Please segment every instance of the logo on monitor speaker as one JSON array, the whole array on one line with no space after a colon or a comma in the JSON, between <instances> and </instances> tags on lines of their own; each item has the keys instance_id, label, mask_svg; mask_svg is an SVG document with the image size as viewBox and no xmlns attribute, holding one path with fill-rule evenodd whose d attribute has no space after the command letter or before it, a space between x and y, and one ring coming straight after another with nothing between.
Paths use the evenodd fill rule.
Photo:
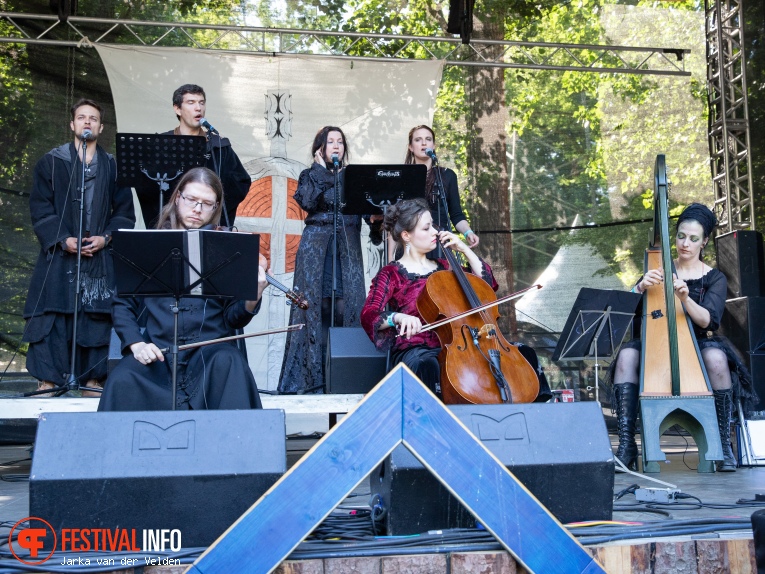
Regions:
<instances>
[{"instance_id":1,"label":"logo on monitor speaker","mask_svg":"<svg viewBox=\"0 0 765 574\"><path fill-rule=\"evenodd\" d=\"M132 454L135 456L189 455L194 453L195 447L195 428L196 424L194 420L188 420L179 422L165 428L147 421L134 421Z\"/></svg>"},{"instance_id":2,"label":"logo on monitor speaker","mask_svg":"<svg viewBox=\"0 0 765 574\"><path fill-rule=\"evenodd\" d=\"M470 417L472 432L477 438L494 452L496 448L525 446L529 444L529 437L525 414L520 412L498 419L479 413L472 413Z\"/></svg>"}]
</instances>

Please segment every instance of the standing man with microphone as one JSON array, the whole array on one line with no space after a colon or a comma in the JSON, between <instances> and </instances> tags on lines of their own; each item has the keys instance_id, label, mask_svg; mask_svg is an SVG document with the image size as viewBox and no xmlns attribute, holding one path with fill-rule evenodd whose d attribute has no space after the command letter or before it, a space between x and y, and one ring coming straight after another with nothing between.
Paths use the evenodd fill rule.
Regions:
<instances>
[{"instance_id":1,"label":"standing man with microphone","mask_svg":"<svg viewBox=\"0 0 765 574\"><path fill-rule=\"evenodd\" d=\"M220 224L229 227L233 226L238 205L243 201L250 189L251 179L227 138L222 137L209 121L205 118L206 108L206 95L203 87L193 84L184 84L174 91L172 99L173 108L180 124L173 130L163 133L163 135L180 135L203 136L207 138L205 167L213 171L222 180L224 193L224 209ZM152 228L156 223L159 213L156 188L151 188L149 193L139 192L138 195L147 228Z\"/></svg>"},{"instance_id":2,"label":"standing man with microphone","mask_svg":"<svg viewBox=\"0 0 765 574\"><path fill-rule=\"evenodd\" d=\"M114 230L134 227L135 219L131 189L117 186L117 168L115 158L96 143L103 129L103 109L93 100L81 99L71 109L73 141L55 148L43 156L35 165L30 203L31 220L41 248L32 276L24 311L27 322L22 340L29 343L26 368L39 382L39 389L53 389L74 382L74 386L99 387L105 378L111 327L111 304L115 286L111 256L107 248ZM98 396L97 392L85 391L82 396ZM73 363L76 372L70 373ZM75 279L79 275L79 289Z\"/></svg>"}]
</instances>

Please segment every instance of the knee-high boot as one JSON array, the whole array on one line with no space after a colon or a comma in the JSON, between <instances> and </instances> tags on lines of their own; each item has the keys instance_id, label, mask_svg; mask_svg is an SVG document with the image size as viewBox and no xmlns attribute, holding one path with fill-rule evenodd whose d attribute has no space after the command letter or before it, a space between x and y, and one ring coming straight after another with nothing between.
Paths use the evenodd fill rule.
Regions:
<instances>
[{"instance_id":1,"label":"knee-high boot","mask_svg":"<svg viewBox=\"0 0 765 574\"><path fill-rule=\"evenodd\" d=\"M626 467L632 470L637 470L637 456L638 452L635 440L635 432L637 413L639 389L637 384L630 383L614 384L615 403L617 419L617 427L619 439L619 444L616 455Z\"/></svg>"},{"instance_id":2,"label":"knee-high boot","mask_svg":"<svg viewBox=\"0 0 765 574\"><path fill-rule=\"evenodd\" d=\"M720 435L724 460L717 463L717 470L723 472L735 472L737 464L732 450L730 438L730 422L732 414L733 393L731 388L726 390L715 390L713 391Z\"/></svg>"}]
</instances>

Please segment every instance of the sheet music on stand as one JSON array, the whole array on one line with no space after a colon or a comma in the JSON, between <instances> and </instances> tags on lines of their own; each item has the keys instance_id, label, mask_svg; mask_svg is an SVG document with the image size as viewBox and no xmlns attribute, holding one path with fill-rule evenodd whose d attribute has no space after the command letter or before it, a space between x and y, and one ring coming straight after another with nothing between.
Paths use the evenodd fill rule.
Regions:
<instances>
[{"instance_id":1,"label":"sheet music on stand","mask_svg":"<svg viewBox=\"0 0 765 574\"><path fill-rule=\"evenodd\" d=\"M253 273L253 261L257 262L259 255L259 235L254 234L207 230L118 230L113 233L112 250L118 296L125 297L146 296L174 298L174 303L171 308L173 319L173 343L170 349L172 381L172 410L176 408L178 349L178 323L181 297L207 296L248 300L256 300L258 295L257 271Z\"/></svg>"},{"instance_id":2,"label":"sheet music on stand","mask_svg":"<svg viewBox=\"0 0 765 574\"><path fill-rule=\"evenodd\" d=\"M401 200L424 197L427 173L427 169L424 165L404 164L381 164L377 165L349 165L343 171L343 195L341 199L343 205L342 214L369 215L384 214L385 209Z\"/></svg>"},{"instance_id":3,"label":"sheet music on stand","mask_svg":"<svg viewBox=\"0 0 765 574\"><path fill-rule=\"evenodd\" d=\"M579 293L566 322L557 346L551 360L582 361L586 359L595 358L595 398L599 403L599 358L612 358L618 350L626 334L632 325L637 307L642 299L642 295L626 291L582 288Z\"/></svg>"},{"instance_id":4,"label":"sheet music on stand","mask_svg":"<svg viewBox=\"0 0 765 574\"><path fill-rule=\"evenodd\" d=\"M230 298L256 301L258 294L257 272L251 272L251 262L258 260L260 235L255 234L208 230L118 230L113 233L114 265L117 282L117 291L120 296L193 296ZM169 260L174 252L180 261L174 268Z\"/></svg>"},{"instance_id":5,"label":"sheet music on stand","mask_svg":"<svg viewBox=\"0 0 765 574\"><path fill-rule=\"evenodd\" d=\"M121 186L135 187L147 225L152 223L149 218L154 219L160 212L173 182L191 168L205 165L205 159L207 140L204 136L194 136L162 134L118 133L116 139L118 174L117 183Z\"/></svg>"}]
</instances>

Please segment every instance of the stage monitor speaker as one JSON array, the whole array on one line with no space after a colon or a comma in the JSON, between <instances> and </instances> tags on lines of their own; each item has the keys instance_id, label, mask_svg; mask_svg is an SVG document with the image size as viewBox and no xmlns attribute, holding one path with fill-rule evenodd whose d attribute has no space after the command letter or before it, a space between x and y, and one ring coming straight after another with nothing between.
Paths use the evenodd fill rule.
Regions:
<instances>
[{"instance_id":1,"label":"stage monitor speaker","mask_svg":"<svg viewBox=\"0 0 765 574\"><path fill-rule=\"evenodd\" d=\"M715 240L717 255L717 268L726 275L728 282L728 290L727 299L742 297L757 297L762 295L765 288L765 266L763 254L763 237L761 233L756 231L736 231L718 236Z\"/></svg>"},{"instance_id":2,"label":"stage monitor speaker","mask_svg":"<svg viewBox=\"0 0 765 574\"><path fill-rule=\"evenodd\" d=\"M386 374L386 354L378 351L364 330L360 327L336 327L329 329L325 376L327 393L336 394L361 394L369 392Z\"/></svg>"},{"instance_id":3,"label":"stage monitor speaker","mask_svg":"<svg viewBox=\"0 0 765 574\"><path fill-rule=\"evenodd\" d=\"M41 415L37 432L29 484L30 515L46 520L60 534L62 529L95 528L136 530L136 540L141 543L143 530L179 529L183 547L209 546L286 472L285 420L283 410L226 410L69 413L48 413Z\"/></svg>"},{"instance_id":4,"label":"stage monitor speaker","mask_svg":"<svg viewBox=\"0 0 765 574\"><path fill-rule=\"evenodd\" d=\"M728 338L731 343L742 356L751 373L755 390L760 398L760 404L754 409L760 411L765 410L765 297L742 297L726 301L725 309L718 333Z\"/></svg>"},{"instance_id":5,"label":"stage monitor speaker","mask_svg":"<svg viewBox=\"0 0 765 574\"><path fill-rule=\"evenodd\" d=\"M576 403L521 404L515 405L457 405L448 407L454 414L561 523L588 520L612 520L614 474L614 458L601 409L596 401ZM476 520L413 455L405 446L399 445L370 476L371 496L379 494L387 513L384 519L388 535L409 535L446 528L474 528Z\"/></svg>"}]
</instances>

